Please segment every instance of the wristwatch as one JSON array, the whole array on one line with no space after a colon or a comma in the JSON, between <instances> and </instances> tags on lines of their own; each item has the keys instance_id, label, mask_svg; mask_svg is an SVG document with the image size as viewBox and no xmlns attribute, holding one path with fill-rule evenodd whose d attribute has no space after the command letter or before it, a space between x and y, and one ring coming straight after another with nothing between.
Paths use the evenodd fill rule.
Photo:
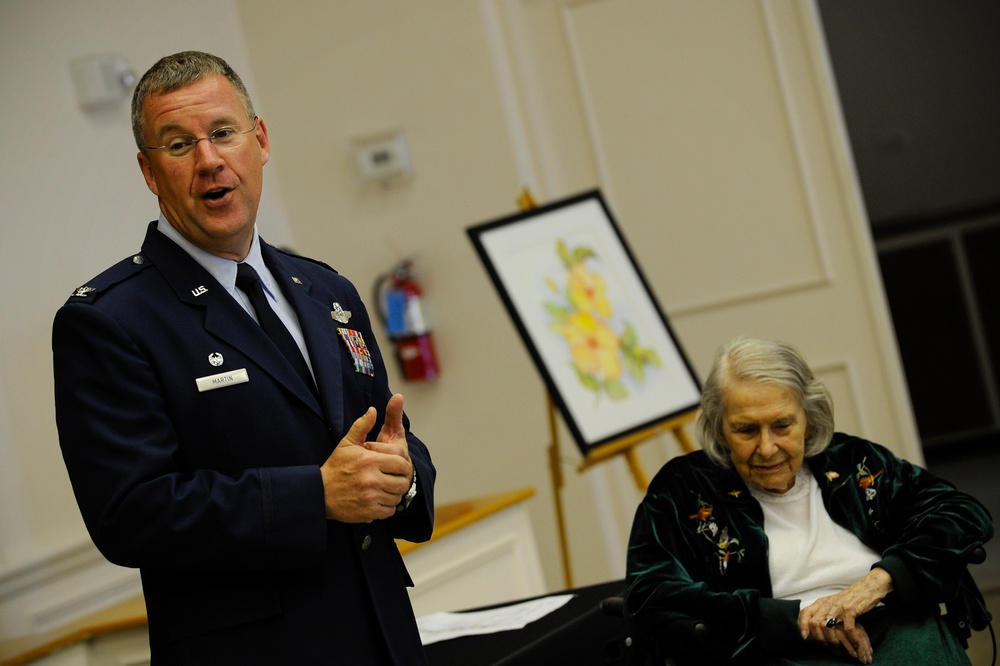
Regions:
<instances>
[{"instance_id":1,"label":"wristwatch","mask_svg":"<svg viewBox=\"0 0 1000 666\"><path fill-rule=\"evenodd\" d=\"M402 496L400 503L397 505L396 510L401 511L405 510L411 503L417 493L417 479L416 468L414 465L413 470L412 484L406 494Z\"/></svg>"}]
</instances>

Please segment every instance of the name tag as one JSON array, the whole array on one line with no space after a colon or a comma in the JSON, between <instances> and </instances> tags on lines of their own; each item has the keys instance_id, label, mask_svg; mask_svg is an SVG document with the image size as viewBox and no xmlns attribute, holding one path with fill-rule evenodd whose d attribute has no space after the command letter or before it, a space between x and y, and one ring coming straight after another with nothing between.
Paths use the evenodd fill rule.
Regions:
<instances>
[{"instance_id":1,"label":"name tag","mask_svg":"<svg viewBox=\"0 0 1000 666\"><path fill-rule=\"evenodd\" d=\"M245 383L249 381L248 374L246 369L239 369L233 371L197 378L196 383L199 392L203 392L218 389L237 384Z\"/></svg>"}]
</instances>

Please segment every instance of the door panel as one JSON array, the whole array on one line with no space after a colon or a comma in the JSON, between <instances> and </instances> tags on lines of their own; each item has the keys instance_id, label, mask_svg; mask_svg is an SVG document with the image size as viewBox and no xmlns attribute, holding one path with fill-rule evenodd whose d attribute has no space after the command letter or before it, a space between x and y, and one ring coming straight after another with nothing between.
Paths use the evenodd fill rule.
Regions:
<instances>
[{"instance_id":1,"label":"door panel","mask_svg":"<svg viewBox=\"0 0 1000 666\"><path fill-rule=\"evenodd\" d=\"M815 7L809 2L699 0L483 0L484 14L496 35L495 64L507 84L505 102L515 150L531 168L521 175L540 201L553 200L596 185L602 189L632 250L699 374L703 377L719 345L737 335L782 339L798 346L830 388L838 408L838 428L881 442L916 463L923 460ZM636 497L626 466L612 463L566 479L564 504L575 509L568 518L571 533L592 531L593 514L599 517L612 571L624 571L624 550ZM679 450L670 436L660 436L658 446L640 447L640 456L649 474ZM564 431L563 451L574 446Z\"/></svg>"}]
</instances>

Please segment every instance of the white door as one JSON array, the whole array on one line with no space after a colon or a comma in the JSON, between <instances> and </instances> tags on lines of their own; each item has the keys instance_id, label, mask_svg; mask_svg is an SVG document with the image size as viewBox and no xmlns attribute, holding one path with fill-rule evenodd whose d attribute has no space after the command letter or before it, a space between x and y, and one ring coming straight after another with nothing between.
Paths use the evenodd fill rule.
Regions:
<instances>
[{"instance_id":1,"label":"white door","mask_svg":"<svg viewBox=\"0 0 1000 666\"><path fill-rule=\"evenodd\" d=\"M919 463L922 456L815 6L805 0L481 0L515 149L525 183L542 203L597 185L603 191L630 246L702 379L719 344L737 335L782 339L798 346L834 394L838 429L870 438ZM636 500L625 465L609 465L568 478L567 507L595 504L609 545L624 543ZM650 474L674 449L669 437L659 444L643 445L641 453ZM624 549L608 546L612 570L624 571ZM574 522L594 519L570 512L571 540ZM571 438L562 437L563 454L574 448Z\"/></svg>"}]
</instances>

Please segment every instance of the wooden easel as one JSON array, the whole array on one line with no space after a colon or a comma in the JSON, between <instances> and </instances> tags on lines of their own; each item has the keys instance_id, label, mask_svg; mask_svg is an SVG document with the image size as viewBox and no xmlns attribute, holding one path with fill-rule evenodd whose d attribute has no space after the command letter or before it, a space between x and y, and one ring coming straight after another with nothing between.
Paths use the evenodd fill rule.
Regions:
<instances>
[{"instance_id":1,"label":"wooden easel","mask_svg":"<svg viewBox=\"0 0 1000 666\"><path fill-rule=\"evenodd\" d=\"M636 446L668 430L672 431L685 454L696 450L683 427L695 418L696 409L654 426L634 433L587 453L576 471L582 472L598 463L623 454L639 491L645 493L649 483L635 450ZM573 588L573 580L564 510L562 504L561 493L564 483L561 465L557 408L549 394L547 402L550 434L549 460L558 530L566 588ZM537 207L537 202L526 187L516 201L523 212Z\"/></svg>"},{"instance_id":2,"label":"wooden easel","mask_svg":"<svg viewBox=\"0 0 1000 666\"><path fill-rule=\"evenodd\" d=\"M647 429L638 431L587 453L577 468L577 472L582 472L599 463L619 455L623 455L639 491L645 493L650 481L642 468L635 446L659 435L668 430L672 431L682 450L686 453L694 451L695 447L684 428L686 424L694 420L697 410L686 413ZM574 586L570 560L568 538L561 496L564 480L561 467L560 444L557 410L551 396L547 397L550 434L549 459L551 477L566 589L570 589Z\"/></svg>"}]
</instances>

